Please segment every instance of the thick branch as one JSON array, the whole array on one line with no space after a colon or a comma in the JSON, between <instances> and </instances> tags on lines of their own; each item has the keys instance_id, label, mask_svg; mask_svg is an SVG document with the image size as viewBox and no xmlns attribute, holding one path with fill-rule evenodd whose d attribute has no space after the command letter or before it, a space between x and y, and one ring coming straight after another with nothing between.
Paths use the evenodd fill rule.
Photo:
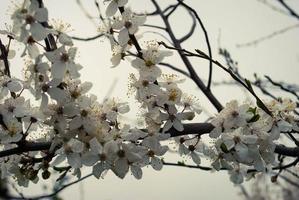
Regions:
<instances>
[{"instance_id":1,"label":"thick branch","mask_svg":"<svg viewBox=\"0 0 299 200\"><path fill-rule=\"evenodd\" d=\"M188 124L184 124L184 130L180 132L174 129L173 128L168 131L171 135L171 137L175 137L185 135L192 134L203 135L208 133L212 131L214 127L212 124L208 123L192 123ZM32 142L27 142L22 145L18 147L12 149L6 150L0 152L0 157L3 157L16 154L20 154L26 152L32 151L49 150L51 143L49 142L34 143ZM283 145L277 145L275 149L275 153L291 157L299 157L299 147L287 147Z\"/></svg>"},{"instance_id":2,"label":"thick branch","mask_svg":"<svg viewBox=\"0 0 299 200\"><path fill-rule=\"evenodd\" d=\"M0 158L3 157L18 154L24 153L25 152L34 151L49 150L51 143L49 142L42 142L38 143L32 142L24 142L23 144L18 147L2 151L0 151Z\"/></svg>"},{"instance_id":3,"label":"thick branch","mask_svg":"<svg viewBox=\"0 0 299 200\"><path fill-rule=\"evenodd\" d=\"M9 65L8 58L8 52L5 46L2 42L0 38L0 47L1 55L0 59L3 60L4 65L5 69L4 67L4 72L7 76L11 77Z\"/></svg>"},{"instance_id":4,"label":"thick branch","mask_svg":"<svg viewBox=\"0 0 299 200\"><path fill-rule=\"evenodd\" d=\"M299 15L288 5L283 1L285 0L277 0L283 7L289 11L290 15L291 15L299 20Z\"/></svg>"}]
</instances>

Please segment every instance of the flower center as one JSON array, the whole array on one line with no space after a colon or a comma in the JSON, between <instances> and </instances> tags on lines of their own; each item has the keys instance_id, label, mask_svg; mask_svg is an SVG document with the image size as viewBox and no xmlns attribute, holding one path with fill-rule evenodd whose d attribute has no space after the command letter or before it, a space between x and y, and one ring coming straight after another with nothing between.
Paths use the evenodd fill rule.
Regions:
<instances>
[{"instance_id":1,"label":"flower center","mask_svg":"<svg viewBox=\"0 0 299 200\"><path fill-rule=\"evenodd\" d=\"M171 89L168 97L169 101L175 101L177 99L178 95L177 91L173 89L172 90Z\"/></svg>"},{"instance_id":2,"label":"flower center","mask_svg":"<svg viewBox=\"0 0 299 200\"><path fill-rule=\"evenodd\" d=\"M65 62L69 61L69 57L67 53L62 53L61 58L60 56L60 60L63 62Z\"/></svg>"},{"instance_id":3,"label":"flower center","mask_svg":"<svg viewBox=\"0 0 299 200\"><path fill-rule=\"evenodd\" d=\"M35 22L35 18L31 15L27 15L25 19L25 20L27 24L31 24Z\"/></svg>"}]
</instances>

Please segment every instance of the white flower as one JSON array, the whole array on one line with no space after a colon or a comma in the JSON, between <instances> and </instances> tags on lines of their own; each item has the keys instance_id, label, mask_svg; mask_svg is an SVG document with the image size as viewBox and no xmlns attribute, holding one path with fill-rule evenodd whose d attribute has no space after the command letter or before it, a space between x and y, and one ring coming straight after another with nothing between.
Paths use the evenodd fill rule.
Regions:
<instances>
[{"instance_id":1,"label":"white flower","mask_svg":"<svg viewBox=\"0 0 299 200\"><path fill-rule=\"evenodd\" d=\"M76 78L80 77L78 71L81 67L75 64L74 61L77 49L73 47L69 48L66 52L65 46L63 46L51 52L46 52L45 55L52 64L51 69L51 74L53 78L57 79L62 80L67 72L69 73L72 78Z\"/></svg>"},{"instance_id":2,"label":"white flower","mask_svg":"<svg viewBox=\"0 0 299 200\"><path fill-rule=\"evenodd\" d=\"M121 28L120 33L119 31L118 39L119 45L124 46L127 44L130 38L129 35L135 34L138 30L138 27L144 24L146 20L146 17L144 16L138 16L134 14L131 10L127 8L122 14L122 18L121 19L118 23L118 26L116 23L118 22L115 22L115 28Z\"/></svg>"},{"instance_id":3,"label":"white flower","mask_svg":"<svg viewBox=\"0 0 299 200\"><path fill-rule=\"evenodd\" d=\"M176 110L175 106L169 106L167 115L166 113L161 113L161 117L160 115L162 121L167 120L163 128L163 132L165 132L169 130L172 127L179 131L183 131L184 129L183 124L180 122L183 120L192 120L194 117L195 116L193 112L189 112L177 113L177 108Z\"/></svg>"},{"instance_id":4,"label":"white flower","mask_svg":"<svg viewBox=\"0 0 299 200\"><path fill-rule=\"evenodd\" d=\"M239 184L243 183L244 179L245 174L246 176L246 171L243 169L238 168L240 167L235 167L234 169L229 171L228 173L230 174L230 179L233 183L238 184Z\"/></svg>"},{"instance_id":5,"label":"white flower","mask_svg":"<svg viewBox=\"0 0 299 200\"><path fill-rule=\"evenodd\" d=\"M13 32L15 33L19 33L20 31L20 40L23 41L25 35L32 35L33 39L37 41L40 41L46 38L49 33L49 31L41 25L41 22L46 22L48 19L48 12L46 8L39 8L39 4L37 0L34 0L29 3L27 0L23 5L25 7L22 7L18 8L14 13L13 12L12 19L14 23ZM29 32L30 34L27 33Z\"/></svg>"},{"instance_id":6,"label":"white flower","mask_svg":"<svg viewBox=\"0 0 299 200\"><path fill-rule=\"evenodd\" d=\"M134 163L140 161L142 157L141 156L137 150L136 146L133 144L125 144L124 142L121 146L121 147L117 152L116 151L117 157L114 163L114 167L112 169L113 171L118 177L123 178L124 178L127 173L129 169L129 163Z\"/></svg>"},{"instance_id":7,"label":"white flower","mask_svg":"<svg viewBox=\"0 0 299 200\"><path fill-rule=\"evenodd\" d=\"M0 76L0 99L1 99L9 94L9 92L13 92L15 93L21 91L22 87L23 89L21 82L19 80L12 78L7 77L9 76L4 75L2 76Z\"/></svg>"},{"instance_id":8,"label":"white flower","mask_svg":"<svg viewBox=\"0 0 299 200\"><path fill-rule=\"evenodd\" d=\"M159 137L160 134L156 134L154 135L150 135L143 140L142 143L143 146L148 148L148 150L146 150L142 153L144 154L143 159L143 163L146 165L150 164L155 170L161 170L163 166L163 162L162 161L158 156L162 156L163 155L167 152L168 148L167 146L161 146Z\"/></svg>"},{"instance_id":9,"label":"white flower","mask_svg":"<svg viewBox=\"0 0 299 200\"><path fill-rule=\"evenodd\" d=\"M197 102L197 100L195 96L186 94L184 93L182 96L182 98L180 102L180 103L184 108L188 110L193 111L198 114L200 114L202 112L202 108L201 107Z\"/></svg>"},{"instance_id":10,"label":"white flower","mask_svg":"<svg viewBox=\"0 0 299 200\"><path fill-rule=\"evenodd\" d=\"M63 20L52 20L51 22L51 26L52 24L54 30L53 34L57 35L58 39L59 42L64 45L68 46L72 46L73 44L72 38L66 33L70 29L71 25L62 21Z\"/></svg>"},{"instance_id":11,"label":"white flower","mask_svg":"<svg viewBox=\"0 0 299 200\"><path fill-rule=\"evenodd\" d=\"M24 36L24 39L23 43L25 44L25 48L23 53L22 56L24 56L27 50L29 55L32 59L38 58L37 57L39 56L40 52L38 47L35 41L31 35L26 35L28 36Z\"/></svg>"},{"instance_id":12,"label":"white flower","mask_svg":"<svg viewBox=\"0 0 299 200\"><path fill-rule=\"evenodd\" d=\"M147 48L146 50L142 50L142 59L138 57L134 60L131 62L132 66L139 70L139 73L142 78L153 82L157 80L158 76L159 78L161 74L161 69L156 66L158 64L164 59L164 57L172 55L173 54L169 51L165 51L159 50L159 45L155 42L153 41L148 43Z\"/></svg>"},{"instance_id":13,"label":"white flower","mask_svg":"<svg viewBox=\"0 0 299 200\"><path fill-rule=\"evenodd\" d=\"M15 142L17 142L23 138L22 131L23 131L22 127L22 123L18 122L18 121L16 118L12 117L3 117L3 114L2 117L3 123L2 125L0 129L1 129L0 140L2 144L7 144Z\"/></svg>"}]
</instances>

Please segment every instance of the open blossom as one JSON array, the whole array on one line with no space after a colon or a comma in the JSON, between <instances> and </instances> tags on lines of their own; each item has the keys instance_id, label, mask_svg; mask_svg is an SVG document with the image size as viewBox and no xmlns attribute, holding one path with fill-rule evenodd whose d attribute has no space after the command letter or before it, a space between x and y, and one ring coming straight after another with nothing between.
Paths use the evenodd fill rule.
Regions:
<instances>
[{"instance_id":1,"label":"open blossom","mask_svg":"<svg viewBox=\"0 0 299 200\"><path fill-rule=\"evenodd\" d=\"M149 148L147 149L149 150L145 149L142 163L146 165L150 164L155 170L161 170L163 166L163 163L160 157L158 156L162 156L167 152L168 148L167 146L162 146L160 143L159 134L151 134L142 141L142 144L143 146Z\"/></svg>"},{"instance_id":2,"label":"open blossom","mask_svg":"<svg viewBox=\"0 0 299 200\"><path fill-rule=\"evenodd\" d=\"M275 165L275 154L274 156L275 145L274 141L279 139L281 132L291 131L293 127L289 117L287 117L291 111L295 109L292 102L286 99L282 104L276 101L267 104L274 116L270 116L261 109L251 107L246 104L240 105L235 101L230 102L212 121L213 125L215 126L214 130L210 133L210 137L216 138L215 146L219 156L213 163L212 165L219 169L219 166L228 168L233 182L238 184L242 182L246 172L241 173L240 168L251 166L257 171L264 172L269 165ZM231 169L232 165L236 166L232 169Z\"/></svg>"},{"instance_id":3,"label":"open blossom","mask_svg":"<svg viewBox=\"0 0 299 200\"><path fill-rule=\"evenodd\" d=\"M16 118L10 117L3 117L3 114L2 117L3 123L2 125L0 129L1 129L0 140L2 144L7 144L15 142L17 142L22 139L23 135L22 134L23 129L22 128L22 123L18 122Z\"/></svg>"},{"instance_id":4,"label":"open blossom","mask_svg":"<svg viewBox=\"0 0 299 200\"><path fill-rule=\"evenodd\" d=\"M114 67L115 67L120 64L121 60L124 59L125 55L126 55L125 53L127 48L125 48L122 46L118 45L114 45L112 49L112 53L113 51L112 55L111 62L113 66Z\"/></svg>"},{"instance_id":5,"label":"open blossom","mask_svg":"<svg viewBox=\"0 0 299 200\"><path fill-rule=\"evenodd\" d=\"M2 76L0 76L0 99L1 99L9 94L9 92L18 92L22 89L22 85L21 82L16 79L12 78L7 77L9 76L4 75Z\"/></svg>"},{"instance_id":6,"label":"open blossom","mask_svg":"<svg viewBox=\"0 0 299 200\"><path fill-rule=\"evenodd\" d=\"M136 68L138 70L141 77L150 81L155 81L162 73L160 68L155 65L159 64L165 57L172 55L173 54L169 51L159 50L159 45L155 42L149 42L147 46L147 49L143 50L142 51L142 59L137 57L136 59L132 61L132 66Z\"/></svg>"},{"instance_id":7,"label":"open blossom","mask_svg":"<svg viewBox=\"0 0 299 200\"><path fill-rule=\"evenodd\" d=\"M62 80L67 71L71 77L75 78L79 77L79 75L78 71L81 67L77 65L74 61L77 49L73 47L68 48L68 50L66 50L65 46L61 46L61 47L57 49L54 51L45 53L46 56L50 62L52 62L51 70L51 74L53 78Z\"/></svg>"},{"instance_id":8,"label":"open blossom","mask_svg":"<svg viewBox=\"0 0 299 200\"><path fill-rule=\"evenodd\" d=\"M203 154L205 147L204 143L201 140L200 142L200 138L196 137L191 138L188 136L180 136L182 137L177 137L174 139L178 145L178 151L181 156L183 155L188 157L189 155L195 164L196 163L198 166L201 162L201 157L200 159L201 154Z\"/></svg>"},{"instance_id":9,"label":"open blossom","mask_svg":"<svg viewBox=\"0 0 299 200\"><path fill-rule=\"evenodd\" d=\"M53 29L52 33L56 35L58 37L58 41L63 45L70 46L74 45L73 44L72 38L67 34L67 31L69 31L71 26L70 24L66 23L61 20L52 20L51 23L52 27L53 25Z\"/></svg>"},{"instance_id":10,"label":"open blossom","mask_svg":"<svg viewBox=\"0 0 299 200\"><path fill-rule=\"evenodd\" d=\"M118 37L118 41L119 45L123 46L127 45L127 44L130 39L130 35L135 34L138 30L139 26L143 25L145 23L146 19L146 17L144 16L139 16L135 14L128 8L126 8L122 14L120 19L119 17L114 23L115 30L116 29L120 29Z\"/></svg>"},{"instance_id":11,"label":"open blossom","mask_svg":"<svg viewBox=\"0 0 299 200\"><path fill-rule=\"evenodd\" d=\"M13 25L13 32L20 35L19 36L20 41L24 41L24 39L27 35L31 35L34 41L40 41L46 38L46 37L49 33L49 31L41 25L41 22L46 22L48 19L48 12L46 8L40 8L37 0L33 0L30 2L25 0L22 6L18 7L12 15Z\"/></svg>"},{"instance_id":12,"label":"open blossom","mask_svg":"<svg viewBox=\"0 0 299 200\"><path fill-rule=\"evenodd\" d=\"M195 112L196 114L200 114L202 112L202 108L197 101L195 96L184 93L182 95L181 101L181 105L187 110L189 110Z\"/></svg>"},{"instance_id":13,"label":"open blossom","mask_svg":"<svg viewBox=\"0 0 299 200\"><path fill-rule=\"evenodd\" d=\"M162 121L166 120L166 122L163 128L163 132L167 131L172 127L179 131L183 131L184 129L183 125L181 121L184 120L192 120L194 117L195 116L193 112L186 112L178 113L176 108L173 106L169 106L169 109L167 114L162 112L160 117Z\"/></svg>"}]
</instances>

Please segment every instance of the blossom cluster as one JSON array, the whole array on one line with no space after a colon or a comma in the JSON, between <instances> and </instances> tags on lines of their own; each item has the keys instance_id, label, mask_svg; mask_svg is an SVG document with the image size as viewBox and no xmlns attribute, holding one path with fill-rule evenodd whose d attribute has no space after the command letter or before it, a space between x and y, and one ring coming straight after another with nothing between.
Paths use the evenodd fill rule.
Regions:
<instances>
[{"instance_id":1,"label":"blossom cluster","mask_svg":"<svg viewBox=\"0 0 299 200\"><path fill-rule=\"evenodd\" d=\"M183 127L181 120L191 120L194 116L192 105L184 105L181 100L182 92L176 85L181 81L174 75L164 75L156 65L165 57L172 54L167 51L160 51L157 42L149 42L146 49L142 50L142 56L136 57L132 64L139 72L138 80L133 74L131 78L131 89L136 91L136 99L141 103L144 110L143 118L146 125L143 131L122 122L119 117L128 112L129 108L128 104L117 99L112 98L99 103L94 95L88 93L92 86L91 82L81 82L79 70L83 67L75 61L77 49L70 38L63 30L63 25L54 26L46 25L48 21L48 11L36 0L26 1L17 7L12 15L13 27L11 31L2 31L1 33L8 35L25 46L22 56L26 56L25 79L21 80L5 74L3 65L1 80L1 104L0 108L1 120L1 151L21 146L26 142L50 142L49 151L31 152L25 155L15 155L1 158L1 177L5 178L13 175L20 186L27 186L30 180L34 182L38 182L40 170L43 178L48 178L50 174L50 169L65 165L65 161L73 169L75 174L80 175L80 169L84 166L92 166L94 175L98 178L102 175L104 171L111 170L118 176L122 178L130 171L138 179L142 177L142 166L151 165L155 170L159 170L163 167L162 157L169 148L160 142L170 137L166 133L172 126L181 131ZM145 22L145 16L135 16L131 10L125 9L120 16L113 18L113 25L109 33L111 33L110 40L117 31L119 36L117 41L112 42L114 53L112 60L117 66L125 52L116 49L128 49L131 35L137 33L138 27ZM111 1L107 9L107 17L111 16L112 10L117 1ZM46 47L42 45L43 41L49 42L53 36L55 43ZM26 96L24 91L29 91L34 97L34 104L31 103L32 99ZM183 111L178 112L178 107L183 107ZM124 5L119 0L118 5Z\"/></svg>"},{"instance_id":2,"label":"blossom cluster","mask_svg":"<svg viewBox=\"0 0 299 200\"><path fill-rule=\"evenodd\" d=\"M212 166L217 170L224 168L229 170L231 181L238 184L243 182L244 176L249 177L251 174L247 172L252 167L259 172L270 172L273 165L277 165L274 152L275 148L275 141L279 139L281 133L285 133L294 130L298 130L298 119L295 119L292 113L296 109L296 104L288 99L284 99L280 101L273 100L266 104L273 116L271 116L261 109L257 107L253 107L249 104L243 104L239 105L237 101L234 100L228 103L224 109L211 121L215 128L211 131L209 135L211 138L215 138L215 146L211 149L209 149L209 155L213 161Z\"/></svg>"},{"instance_id":3,"label":"blossom cluster","mask_svg":"<svg viewBox=\"0 0 299 200\"><path fill-rule=\"evenodd\" d=\"M128 0L104 0L108 5L106 11L107 18L103 19L99 29L110 41L112 53L111 61L114 68L126 59L137 70L137 74L130 74L129 90L140 104L141 119L144 126L141 128L124 122L121 117L130 111L129 104L113 97L100 103L95 95L89 93L93 83L81 81L80 74L82 67L76 60L77 49L66 32L67 24L48 24L48 12L38 0L24 0L22 4L18 5L11 16L13 23L12 30L0 32L2 34L7 35L25 46L22 55L26 58L23 81L7 73L7 63L0 61L0 149L4 151L30 143L45 143L50 144L48 149L39 152L35 151L0 158L2 179L13 176L19 185L27 186L30 181L37 183L40 176L45 179L50 177L51 171L66 172L70 169L80 178L80 169L84 166L92 167L93 175L98 178L110 170L123 179L129 171L139 180L142 176L142 168L149 165L156 170L161 170L163 166L162 156L170 149L163 141L169 139L171 131L184 132L184 121L194 120L195 114L200 114L202 110L195 96L183 93L179 86L184 80L173 74L164 74L158 64L172 55L171 51L162 48L156 40L148 41L140 46L136 35L140 26L145 23L146 17L135 13L126 6ZM212 146L206 145L199 136L184 136L175 138L179 154L190 157L196 165L200 165L202 156L210 157L214 169L227 168L234 183L241 183L247 174L246 167L253 167L260 172L275 164L274 148L281 132L299 129L298 124L292 113L295 109L295 104L287 100L271 101L267 106L274 115L271 116L259 108L246 104L240 105L235 101L231 101L211 122L215 128L209 135L215 141ZM8 55L6 59L13 59L15 52L7 47ZM130 51L133 45L137 50L136 55ZM29 92L34 98L29 97ZM2 56L7 52L1 52Z\"/></svg>"}]
</instances>

